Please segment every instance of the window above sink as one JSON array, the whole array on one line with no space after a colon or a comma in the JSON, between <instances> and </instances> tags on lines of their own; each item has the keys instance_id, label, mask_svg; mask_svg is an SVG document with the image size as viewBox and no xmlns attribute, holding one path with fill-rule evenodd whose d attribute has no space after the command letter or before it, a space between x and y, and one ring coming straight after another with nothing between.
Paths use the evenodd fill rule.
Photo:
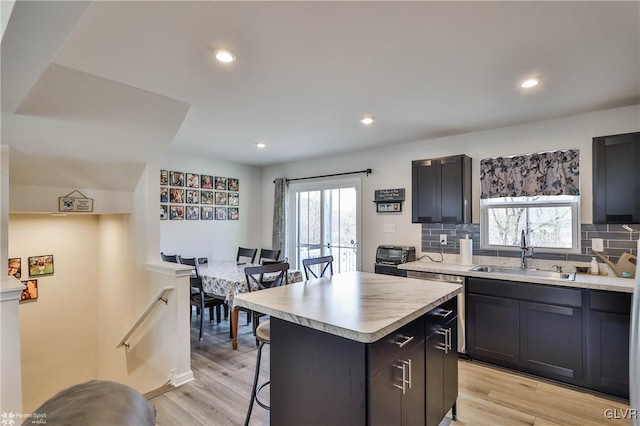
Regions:
<instances>
[{"instance_id":1,"label":"window above sink","mask_svg":"<svg viewBox=\"0 0 640 426\"><path fill-rule=\"evenodd\" d=\"M529 197L507 197L483 199L480 203L481 211L481 245L483 249L509 250L520 251L521 241L521 230L525 231L527 243L538 252L580 253L579 196L563 195L546 196L541 195Z\"/></svg>"}]
</instances>

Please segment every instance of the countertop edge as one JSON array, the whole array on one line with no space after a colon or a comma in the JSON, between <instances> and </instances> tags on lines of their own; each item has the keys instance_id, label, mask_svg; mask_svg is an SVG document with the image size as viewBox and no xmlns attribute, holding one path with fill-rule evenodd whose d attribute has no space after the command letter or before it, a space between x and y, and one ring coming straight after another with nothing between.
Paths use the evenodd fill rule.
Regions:
<instances>
[{"instance_id":1,"label":"countertop edge","mask_svg":"<svg viewBox=\"0 0 640 426\"><path fill-rule=\"evenodd\" d=\"M448 263L441 263L435 264L431 262L419 261L415 261L398 265L398 269L422 272L429 272L471 277L490 279L511 281L542 284L566 287L629 293L633 293L635 286L635 282L633 279L604 276L594 276L586 274L576 274L575 281L529 276L524 276L513 274L490 273L470 270L478 265L463 265Z\"/></svg>"},{"instance_id":2,"label":"countertop edge","mask_svg":"<svg viewBox=\"0 0 640 426\"><path fill-rule=\"evenodd\" d=\"M450 285L458 287L424 305L424 306L384 327L372 332L357 331L334 325L318 320L311 319L279 310L263 306L243 299L241 294L235 297L234 303L238 306L260 312L282 320L307 327L362 343L373 343L388 335L394 331L422 316L443 303L455 297L462 292L462 286L455 284Z\"/></svg>"}]
</instances>

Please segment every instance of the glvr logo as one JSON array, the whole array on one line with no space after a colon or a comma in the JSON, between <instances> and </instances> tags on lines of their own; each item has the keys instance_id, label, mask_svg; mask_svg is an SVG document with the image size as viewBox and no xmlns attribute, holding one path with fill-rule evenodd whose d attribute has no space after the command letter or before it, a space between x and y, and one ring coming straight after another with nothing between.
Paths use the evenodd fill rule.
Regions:
<instances>
[{"instance_id":1,"label":"glvr logo","mask_svg":"<svg viewBox=\"0 0 640 426\"><path fill-rule=\"evenodd\" d=\"M616 408L612 409L606 409L604 414L607 419L638 419L638 414L636 409L626 408Z\"/></svg>"}]
</instances>

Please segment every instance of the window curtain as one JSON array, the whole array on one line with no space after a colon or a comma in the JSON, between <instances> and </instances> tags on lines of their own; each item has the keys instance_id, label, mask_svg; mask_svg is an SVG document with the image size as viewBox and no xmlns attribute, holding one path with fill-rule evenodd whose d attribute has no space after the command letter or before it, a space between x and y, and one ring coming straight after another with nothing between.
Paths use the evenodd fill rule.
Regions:
<instances>
[{"instance_id":1,"label":"window curtain","mask_svg":"<svg viewBox=\"0 0 640 426\"><path fill-rule=\"evenodd\" d=\"M272 249L281 250L282 256L280 257L285 257L285 210L286 212L285 206L286 184L284 178L278 178L273 182L275 183L274 206L273 220L272 241Z\"/></svg>"},{"instance_id":2,"label":"window curtain","mask_svg":"<svg viewBox=\"0 0 640 426\"><path fill-rule=\"evenodd\" d=\"M481 191L481 199L504 197L515 197L545 195L579 195L579 150L574 149L505 157L500 157L481 160L480 165Z\"/></svg>"}]
</instances>

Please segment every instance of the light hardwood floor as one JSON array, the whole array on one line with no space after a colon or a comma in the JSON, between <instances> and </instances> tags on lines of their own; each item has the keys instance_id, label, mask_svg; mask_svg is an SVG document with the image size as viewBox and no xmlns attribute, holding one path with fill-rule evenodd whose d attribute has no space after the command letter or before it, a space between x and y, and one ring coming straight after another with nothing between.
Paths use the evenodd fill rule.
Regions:
<instances>
[{"instance_id":1,"label":"light hardwood floor","mask_svg":"<svg viewBox=\"0 0 640 426\"><path fill-rule=\"evenodd\" d=\"M631 421L623 418L629 406L618 400L601 397L588 392L565 387L527 376L513 373L478 362L459 361L459 374L458 420L453 422L448 416L440 425L500 425L509 426L526 425L545 426L629 425ZM194 381L149 400L157 409L157 426L181 425L242 425L247 411L257 352L250 325L245 325L245 315L241 314L238 351L232 351L229 336L229 320L218 324L208 321L208 313L205 318L205 336L202 342L197 341L199 322L194 314L191 331L192 367L195 377ZM255 404L250 425L269 425L269 413ZM260 381L268 380L269 348L264 347ZM268 402L268 386L264 390L264 399ZM607 413L617 418L607 419Z\"/></svg>"}]
</instances>

